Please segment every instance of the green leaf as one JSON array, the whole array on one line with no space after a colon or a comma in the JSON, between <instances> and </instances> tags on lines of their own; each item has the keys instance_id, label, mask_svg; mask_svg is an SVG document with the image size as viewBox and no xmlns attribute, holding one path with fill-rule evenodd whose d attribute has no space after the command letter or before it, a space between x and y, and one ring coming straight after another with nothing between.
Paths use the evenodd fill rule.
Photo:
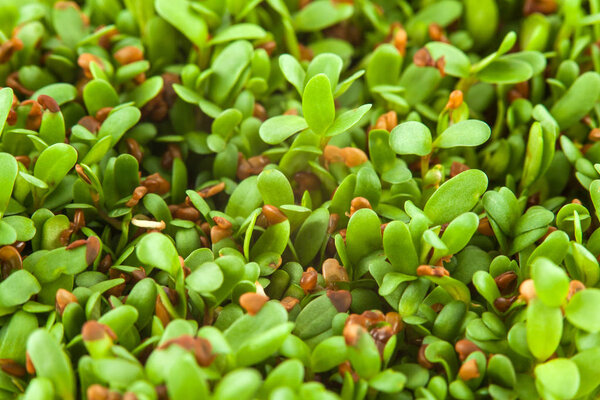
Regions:
<instances>
[{"instance_id":1,"label":"green leaf","mask_svg":"<svg viewBox=\"0 0 600 400\"><path fill-rule=\"evenodd\" d=\"M335 118L335 108L330 81L325 74L318 74L309 80L304 90L302 98L302 107L304 116L306 122L313 132L319 135L323 135L333 123Z\"/></svg>"},{"instance_id":2,"label":"green leaf","mask_svg":"<svg viewBox=\"0 0 600 400\"><path fill-rule=\"evenodd\" d=\"M265 204L272 205L277 207L288 204L294 204L294 196L292 188L286 176L278 170L274 169L267 170L263 170L258 177L257 185Z\"/></svg>"},{"instance_id":3,"label":"green leaf","mask_svg":"<svg viewBox=\"0 0 600 400\"><path fill-rule=\"evenodd\" d=\"M394 371L390 369L386 369L375 376L369 380L369 385L376 390L381 392L388 393L396 393L402 391L407 380L406 376L399 372Z\"/></svg>"},{"instance_id":4,"label":"green leaf","mask_svg":"<svg viewBox=\"0 0 600 400\"><path fill-rule=\"evenodd\" d=\"M565 299L569 291L569 279L565 271L547 258L539 257L531 264L531 275L533 279L537 295L544 304L550 307L559 307Z\"/></svg>"},{"instance_id":5,"label":"green leaf","mask_svg":"<svg viewBox=\"0 0 600 400\"><path fill-rule=\"evenodd\" d=\"M345 361L347 357L347 352L345 340L343 336L335 336L326 339L318 344L312 352L311 361L312 369L316 372L324 372L337 367L337 366Z\"/></svg>"},{"instance_id":6,"label":"green leaf","mask_svg":"<svg viewBox=\"0 0 600 400\"><path fill-rule=\"evenodd\" d=\"M63 143L57 143L46 148L40 155L34 167L34 176L47 184L50 190L54 189L74 166L77 160L77 153L74 147Z\"/></svg>"},{"instance_id":7,"label":"green leaf","mask_svg":"<svg viewBox=\"0 0 600 400\"><path fill-rule=\"evenodd\" d=\"M294 134L307 128L309 128L307 122L303 117L292 115L281 115L268 119L260 126L259 133L262 140L267 143L273 145L281 143Z\"/></svg>"},{"instance_id":8,"label":"green leaf","mask_svg":"<svg viewBox=\"0 0 600 400\"><path fill-rule=\"evenodd\" d=\"M0 137L2 133L5 125L5 123L9 113L12 106L13 96L13 91L10 87L6 87L0 90Z\"/></svg>"},{"instance_id":9,"label":"green leaf","mask_svg":"<svg viewBox=\"0 0 600 400\"><path fill-rule=\"evenodd\" d=\"M348 250L348 256L352 265L357 265L361 259L377 250L381 249L382 243L381 226L381 222L378 216L373 210L364 208L357 211L353 214L349 221L346 236L346 243Z\"/></svg>"},{"instance_id":10,"label":"green leaf","mask_svg":"<svg viewBox=\"0 0 600 400\"><path fill-rule=\"evenodd\" d=\"M193 12L189 7L190 3L185 0L155 0L154 5L158 14L189 39L192 43L201 48L205 46L208 33L208 29L204 20L200 15Z\"/></svg>"},{"instance_id":11,"label":"green leaf","mask_svg":"<svg viewBox=\"0 0 600 400\"><path fill-rule=\"evenodd\" d=\"M600 76L595 72L586 72L579 77L568 90L553 106L550 111L552 115L562 130L566 129L578 122L582 118L593 108L600 95Z\"/></svg>"},{"instance_id":12,"label":"green leaf","mask_svg":"<svg viewBox=\"0 0 600 400\"><path fill-rule=\"evenodd\" d=\"M326 133L328 137L336 136L345 132L350 129L358 123L359 123L366 113L371 109L372 105L371 104L367 104L359 107L355 109L347 111L336 118L333 124L328 129Z\"/></svg>"},{"instance_id":13,"label":"green leaf","mask_svg":"<svg viewBox=\"0 0 600 400\"><path fill-rule=\"evenodd\" d=\"M533 75L533 69L528 63L515 59L508 59L502 58L494 61L477 73L477 78L484 82L500 84L512 84L522 82L530 79Z\"/></svg>"},{"instance_id":14,"label":"green leaf","mask_svg":"<svg viewBox=\"0 0 600 400\"><path fill-rule=\"evenodd\" d=\"M181 268L179 263L178 254L173 244L169 238L163 234L157 232L153 232L146 235L142 238L136 247L136 255L141 262L148 265L168 272L171 276L175 277Z\"/></svg>"},{"instance_id":15,"label":"green leaf","mask_svg":"<svg viewBox=\"0 0 600 400\"><path fill-rule=\"evenodd\" d=\"M328 1L318 1L310 3L299 11L294 17L294 24L297 31L319 31L324 29L350 17L353 13L353 6L348 4L332 3Z\"/></svg>"},{"instance_id":16,"label":"green leaf","mask_svg":"<svg viewBox=\"0 0 600 400\"><path fill-rule=\"evenodd\" d=\"M565 314L570 323L579 328L592 333L600 332L600 313L597 311L600 304L600 289L590 288L575 293L565 308Z\"/></svg>"},{"instance_id":17,"label":"green leaf","mask_svg":"<svg viewBox=\"0 0 600 400\"><path fill-rule=\"evenodd\" d=\"M478 120L465 120L452 125L445 130L437 137L433 143L433 147L448 148L467 146L478 146L486 142L489 138L491 134L490 127L485 122Z\"/></svg>"},{"instance_id":18,"label":"green leaf","mask_svg":"<svg viewBox=\"0 0 600 400\"><path fill-rule=\"evenodd\" d=\"M536 366L535 369L535 375L538 381L545 390L560 399L573 399L578 391L580 380L579 370L576 363L571 360L562 358L558 358Z\"/></svg>"},{"instance_id":19,"label":"green leaf","mask_svg":"<svg viewBox=\"0 0 600 400\"><path fill-rule=\"evenodd\" d=\"M60 106L75 99L79 95L76 87L70 84L66 83L55 83L44 87L36 91L30 98L36 101L39 96L43 94L52 97L57 103Z\"/></svg>"},{"instance_id":20,"label":"green leaf","mask_svg":"<svg viewBox=\"0 0 600 400\"><path fill-rule=\"evenodd\" d=\"M217 289L222 285L224 277L222 271L216 263L212 262L205 262L192 272L186 279L186 284L192 289L199 292L210 292Z\"/></svg>"},{"instance_id":21,"label":"green leaf","mask_svg":"<svg viewBox=\"0 0 600 400\"><path fill-rule=\"evenodd\" d=\"M0 168L0 186L3 190L0 190L0 217L1 219L9 203L13 189L14 184L18 173L18 165L16 159L11 154L5 153L0 153L0 164L3 168ZM0 93L1 94L4 88ZM11 101L12 103L12 96Z\"/></svg>"},{"instance_id":22,"label":"green leaf","mask_svg":"<svg viewBox=\"0 0 600 400\"><path fill-rule=\"evenodd\" d=\"M226 46L213 61L212 66L213 73L210 77L210 83L209 92L210 98L218 105L223 105L227 99L231 96L234 88L251 62L254 49L248 41L240 40L231 43Z\"/></svg>"},{"instance_id":23,"label":"green leaf","mask_svg":"<svg viewBox=\"0 0 600 400\"><path fill-rule=\"evenodd\" d=\"M450 221L460 215L472 209L478 202L481 196L486 190L488 182L487 176L481 170L471 169L461 173L447 181L438 188L425 204L424 211L428 218L435 224L441 224Z\"/></svg>"},{"instance_id":24,"label":"green leaf","mask_svg":"<svg viewBox=\"0 0 600 400\"><path fill-rule=\"evenodd\" d=\"M57 395L64 400L74 400L76 391L75 380L72 367L69 358L62 349L52 334L44 329L39 329L30 335L27 342L27 352L35 368L36 376L47 378L52 382Z\"/></svg>"},{"instance_id":25,"label":"green leaf","mask_svg":"<svg viewBox=\"0 0 600 400\"><path fill-rule=\"evenodd\" d=\"M41 287L39 283L31 273L25 270L18 270L10 275L0 283L0 308L7 308L23 304L40 291Z\"/></svg>"},{"instance_id":26,"label":"green leaf","mask_svg":"<svg viewBox=\"0 0 600 400\"><path fill-rule=\"evenodd\" d=\"M267 34L263 28L255 24L249 23L242 23L230 26L222 30L213 37L208 44L213 45L223 43L230 41L244 39L249 40L260 39L264 38Z\"/></svg>"},{"instance_id":27,"label":"green leaf","mask_svg":"<svg viewBox=\"0 0 600 400\"><path fill-rule=\"evenodd\" d=\"M300 95L302 95L304 89L304 85L306 73L298 61L292 56L288 54L282 54L279 59L279 65L282 72L284 76L297 90Z\"/></svg>"},{"instance_id":28,"label":"green leaf","mask_svg":"<svg viewBox=\"0 0 600 400\"><path fill-rule=\"evenodd\" d=\"M413 243L409 228L403 221L391 221L386 227L383 234L383 245L385 253L395 270L402 273L411 275L415 274L419 263L417 252Z\"/></svg>"},{"instance_id":29,"label":"green leaf","mask_svg":"<svg viewBox=\"0 0 600 400\"><path fill-rule=\"evenodd\" d=\"M213 396L215 399L226 400L250 400L254 398L254 394L258 391L262 383L262 381L260 373L254 369L248 369L237 369L230 372L222 378L216 387Z\"/></svg>"},{"instance_id":30,"label":"green leaf","mask_svg":"<svg viewBox=\"0 0 600 400\"><path fill-rule=\"evenodd\" d=\"M432 149L432 140L431 133L428 127L421 123L416 121L408 121L410 122L405 122L392 129L390 136L390 147L398 154L415 154L420 156L424 156L430 153Z\"/></svg>"},{"instance_id":31,"label":"green leaf","mask_svg":"<svg viewBox=\"0 0 600 400\"><path fill-rule=\"evenodd\" d=\"M141 112L135 107L125 107L111 113L102 124L98 133L98 138L102 138L106 136L111 136L113 146L120 140L122 136L138 122L141 116Z\"/></svg>"},{"instance_id":32,"label":"green leaf","mask_svg":"<svg viewBox=\"0 0 600 400\"><path fill-rule=\"evenodd\" d=\"M20 216L14 216L4 217L1 222L11 225L18 235L16 240L25 242L31 240L35 236L36 230L35 226L32 220L26 217Z\"/></svg>"},{"instance_id":33,"label":"green leaf","mask_svg":"<svg viewBox=\"0 0 600 400\"><path fill-rule=\"evenodd\" d=\"M526 324L527 340L528 345L531 352L538 360L545 360L553 354L558 346L562 335L563 325L563 317L560 307L552 307L546 306L540 299L532 299L527 307L527 320Z\"/></svg>"},{"instance_id":34,"label":"green leaf","mask_svg":"<svg viewBox=\"0 0 600 400\"><path fill-rule=\"evenodd\" d=\"M600 370L596 367L600 361L600 347L595 347L581 351L572 357L571 359L577 366L579 372L580 378L579 388L575 397L581 397L590 393L600 385Z\"/></svg>"}]
</instances>

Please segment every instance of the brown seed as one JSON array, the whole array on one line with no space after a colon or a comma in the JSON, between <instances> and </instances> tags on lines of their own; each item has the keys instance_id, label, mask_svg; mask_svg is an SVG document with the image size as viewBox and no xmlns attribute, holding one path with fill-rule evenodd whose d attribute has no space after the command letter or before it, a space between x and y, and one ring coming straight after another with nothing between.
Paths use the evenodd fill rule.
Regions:
<instances>
[{"instance_id":1,"label":"brown seed","mask_svg":"<svg viewBox=\"0 0 600 400\"><path fill-rule=\"evenodd\" d=\"M435 61L435 66L438 70L439 71L441 76L444 77L445 75L445 66L446 64L444 55Z\"/></svg>"},{"instance_id":2,"label":"brown seed","mask_svg":"<svg viewBox=\"0 0 600 400\"><path fill-rule=\"evenodd\" d=\"M417 356L417 360L419 364L423 367L428 369L432 369L435 365L429 361L426 357L425 355L425 351L428 345L424 344L419 348L419 350Z\"/></svg>"},{"instance_id":3,"label":"brown seed","mask_svg":"<svg viewBox=\"0 0 600 400\"><path fill-rule=\"evenodd\" d=\"M434 61L431 55L427 49L425 48L421 48L414 54L413 59L413 63L418 67L434 66Z\"/></svg>"},{"instance_id":4,"label":"brown seed","mask_svg":"<svg viewBox=\"0 0 600 400\"><path fill-rule=\"evenodd\" d=\"M139 47L135 46L125 46L118 50L113 54L114 59L121 65L129 64L134 62L143 60L143 51Z\"/></svg>"},{"instance_id":5,"label":"brown seed","mask_svg":"<svg viewBox=\"0 0 600 400\"><path fill-rule=\"evenodd\" d=\"M83 239L79 239L75 241L66 246L66 250L72 250L85 245L87 244L87 240ZM72 233L72 230L64 230L70 233L68 234Z\"/></svg>"},{"instance_id":6,"label":"brown seed","mask_svg":"<svg viewBox=\"0 0 600 400\"><path fill-rule=\"evenodd\" d=\"M291 108L284 111L283 115L299 115L299 113L297 109L295 108Z\"/></svg>"},{"instance_id":7,"label":"brown seed","mask_svg":"<svg viewBox=\"0 0 600 400\"><path fill-rule=\"evenodd\" d=\"M494 232L490 224L488 217L484 217L480 219L479 224L477 229L479 233L485 236L492 237L494 236Z\"/></svg>"},{"instance_id":8,"label":"brown seed","mask_svg":"<svg viewBox=\"0 0 600 400\"><path fill-rule=\"evenodd\" d=\"M312 267L308 267L308 268L305 272L304 271L300 280L300 287L305 291L303 292L308 293L313 290L314 290L317 284L318 274L316 270Z\"/></svg>"},{"instance_id":9,"label":"brown seed","mask_svg":"<svg viewBox=\"0 0 600 400\"><path fill-rule=\"evenodd\" d=\"M600 141L600 128L595 128L591 130L588 136L588 139L591 141L595 142Z\"/></svg>"},{"instance_id":10,"label":"brown seed","mask_svg":"<svg viewBox=\"0 0 600 400\"><path fill-rule=\"evenodd\" d=\"M434 267L427 265L421 265L417 268L417 272L416 270L418 276L435 276L439 277L446 276L450 276L449 272L443 267L439 266L438 267Z\"/></svg>"},{"instance_id":11,"label":"brown seed","mask_svg":"<svg viewBox=\"0 0 600 400\"><path fill-rule=\"evenodd\" d=\"M86 77L92 80L93 76L90 70L90 65L92 62L96 63L99 68L104 69L104 66L101 59L97 56L93 54L89 53L82 53L78 58L77 62L80 67L83 71L85 76Z\"/></svg>"},{"instance_id":12,"label":"brown seed","mask_svg":"<svg viewBox=\"0 0 600 400\"><path fill-rule=\"evenodd\" d=\"M396 31L397 32L394 34L393 43L394 46L398 51L403 57L406 53L406 49L407 41L408 40L406 31L401 27Z\"/></svg>"},{"instance_id":13,"label":"brown seed","mask_svg":"<svg viewBox=\"0 0 600 400\"><path fill-rule=\"evenodd\" d=\"M127 392L123 395L122 400L138 400L138 398L136 394L132 392Z\"/></svg>"},{"instance_id":14,"label":"brown seed","mask_svg":"<svg viewBox=\"0 0 600 400\"><path fill-rule=\"evenodd\" d=\"M112 258L110 254L106 254L101 260L98 267L98 271L103 272L101 273L106 273L112 265Z\"/></svg>"},{"instance_id":15,"label":"brown seed","mask_svg":"<svg viewBox=\"0 0 600 400\"><path fill-rule=\"evenodd\" d=\"M165 169L172 169L173 160L176 158L182 159L182 155L179 146L172 144L168 144L167 150L163 155L161 162L161 166Z\"/></svg>"},{"instance_id":16,"label":"brown seed","mask_svg":"<svg viewBox=\"0 0 600 400\"><path fill-rule=\"evenodd\" d=\"M276 42L274 41L268 41L266 42L261 44L257 46L257 48L261 48L265 50L270 57L275 50L276 50L277 46Z\"/></svg>"},{"instance_id":17,"label":"brown seed","mask_svg":"<svg viewBox=\"0 0 600 400\"><path fill-rule=\"evenodd\" d=\"M324 261L322 267L322 273L325 280L328 285L338 282L348 282L349 280L348 274L345 268L341 266L338 260L333 258L329 258Z\"/></svg>"},{"instance_id":18,"label":"brown seed","mask_svg":"<svg viewBox=\"0 0 600 400\"><path fill-rule=\"evenodd\" d=\"M55 300L56 307L60 315L62 315L67 305L71 303L76 303L78 302L77 298L74 294L63 288L59 288L56 293Z\"/></svg>"},{"instance_id":19,"label":"brown seed","mask_svg":"<svg viewBox=\"0 0 600 400\"><path fill-rule=\"evenodd\" d=\"M31 108L27 116L26 121L25 128L32 130L38 130L41 124L42 117L43 113L43 110L41 106L37 101L33 100L26 100L21 103L20 106L24 106L31 105Z\"/></svg>"},{"instance_id":20,"label":"brown seed","mask_svg":"<svg viewBox=\"0 0 600 400\"><path fill-rule=\"evenodd\" d=\"M398 333L403 327L403 323L398 313L396 312L388 312L385 316L386 323L390 324L390 325L394 334Z\"/></svg>"},{"instance_id":21,"label":"brown seed","mask_svg":"<svg viewBox=\"0 0 600 400\"><path fill-rule=\"evenodd\" d=\"M208 198L213 196L221 192L225 189L225 182L220 182L220 183L204 188L199 191L198 192L202 198Z\"/></svg>"},{"instance_id":22,"label":"brown seed","mask_svg":"<svg viewBox=\"0 0 600 400\"><path fill-rule=\"evenodd\" d=\"M501 274L494 278L494 280L501 294L505 295L510 293L514 291L516 287L517 283L518 277L516 273L512 271L508 271Z\"/></svg>"},{"instance_id":23,"label":"brown seed","mask_svg":"<svg viewBox=\"0 0 600 400\"><path fill-rule=\"evenodd\" d=\"M195 221L199 219L201 215L199 211L193 207L180 207L175 211L174 216L176 218L191 221Z\"/></svg>"},{"instance_id":24,"label":"brown seed","mask_svg":"<svg viewBox=\"0 0 600 400\"><path fill-rule=\"evenodd\" d=\"M89 400L108 400L109 398L109 389L99 384L93 384L88 387L88 388L86 392L87 398Z\"/></svg>"},{"instance_id":25,"label":"brown seed","mask_svg":"<svg viewBox=\"0 0 600 400\"><path fill-rule=\"evenodd\" d=\"M352 199L350 209L350 215L352 215L357 211L360 209L366 208L368 209L372 209L372 206L370 204L369 200L363 197L356 197Z\"/></svg>"},{"instance_id":26,"label":"brown seed","mask_svg":"<svg viewBox=\"0 0 600 400\"><path fill-rule=\"evenodd\" d=\"M239 299L240 306L250 315L256 315L266 303L270 299L266 295L250 292L248 292L241 295Z\"/></svg>"},{"instance_id":27,"label":"brown seed","mask_svg":"<svg viewBox=\"0 0 600 400\"><path fill-rule=\"evenodd\" d=\"M352 298L351 293L347 290L328 290L326 294L338 312L347 312L351 305Z\"/></svg>"},{"instance_id":28,"label":"brown seed","mask_svg":"<svg viewBox=\"0 0 600 400\"><path fill-rule=\"evenodd\" d=\"M78 124L82 126L92 133L97 133L101 127L101 123L93 117L91 116L83 116L78 122Z\"/></svg>"},{"instance_id":29,"label":"brown seed","mask_svg":"<svg viewBox=\"0 0 600 400\"><path fill-rule=\"evenodd\" d=\"M361 165L368 161L368 158L364 151L360 149L352 147L347 147L340 149L342 156L347 167L351 168L356 166Z\"/></svg>"},{"instance_id":30,"label":"brown seed","mask_svg":"<svg viewBox=\"0 0 600 400\"><path fill-rule=\"evenodd\" d=\"M21 254L25 248L26 246L26 242L20 241L16 241L12 246Z\"/></svg>"},{"instance_id":31,"label":"brown seed","mask_svg":"<svg viewBox=\"0 0 600 400\"><path fill-rule=\"evenodd\" d=\"M260 119L258 120L265 121L268 117L267 112L264 106L257 102L255 102L253 108L253 115L254 117Z\"/></svg>"},{"instance_id":32,"label":"brown seed","mask_svg":"<svg viewBox=\"0 0 600 400\"><path fill-rule=\"evenodd\" d=\"M299 305L299 300L296 298L289 296L285 296L280 302L288 312L292 310L298 303Z\"/></svg>"},{"instance_id":33,"label":"brown seed","mask_svg":"<svg viewBox=\"0 0 600 400\"><path fill-rule=\"evenodd\" d=\"M23 164L27 170L29 167L31 163L31 159L26 155L19 155L21 156L16 156L15 158L18 162Z\"/></svg>"},{"instance_id":34,"label":"brown seed","mask_svg":"<svg viewBox=\"0 0 600 400\"><path fill-rule=\"evenodd\" d=\"M369 331L369 333L374 340L380 354L382 357L386 345L388 341L394 334L391 327L388 324L383 326L374 328Z\"/></svg>"},{"instance_id":35,"label":"brown seed","mask_svg":"<svg viewBox=\"0 0 600 400\"><path fill-rule=\"evenodd\" d=\"M16 247L12 246L4 246L0 248L0 260L2 280L9 276L13 271L22 269L22 258L19 252Z\"/></svg>"},{"instance_id":36,"label":"brown seed","mask_svg":"<svg viewBox=\"0 0 600 400\"><path fill-rule=\"evenodd\" d=\"M80 165L81 164L76 164L75 168L76 172L81 179L86 183L90 185L92 184L91 180L90 179L87 175L83 169Z\"/></svg>"},{"instance_id":37,"label":"brown seed","mask_svg":"<svg viewBox=\"0 0 600 400\"><path fill-rule=\"evenodd\" d=\"M310 191L319 190L321 187L321 183L318 177L314 173L302 171L294 174L294 179L298 185L298 189L303 192L306 190Z\"/></svg>"},{"instance_id":38,"label":"brown seed","mask_svg":"<svg viewBox=\"0 0 600 400\"><path fill-rule=\"evenodd\" d=\"M211 342L204 338L198 337L194 339L194 349L193 347L195 357L198 364L203 367L208 367L213 362L216 357L216 355L212 353L212 347Z\"/></svg>"},{"instance_id":39,"label":"brown seed","mask_svg":"<svg viewBox=\"0 0 600 400\"><path fill-rule=\"evenodd\" d=\"M494 300L494 306L501 312L506 312L514 302L515 301L517 300L518 296L507 297L500 297Z\"/></svg>"},{"instance_id":40,"label":"brown seed","mask_svg":"<svg viewBox=\"0 0 600 400\"><path fill-rule=\"evenodd\" d=\"M26 370L28 374L33 375L36 373L35 367L32 361L28 352L26 352Z\"/></svg>"},{"instance_id":41,"label":"brown seed","mask_svg":"<svg viewBox=\"0 0 600 400\"><path fill-rule=\"evenodd\" d=\"M10 87L15 91L17 91L23 94L28 97L31 97L34 93L35 92L25 87L20 83L19 78L19 73L18 71L14 71L6 77L6 86Z\"/></svg>"},{"instance_id":42,"label":"brown seed","mask_svg":"<svg viewBox=\"0 0 600 400\"><path fill-rule=\"evenodd\" d=\"M134 157L139 162L137 163L141 163L143 158L143 152L139 144L135 139L131 138L127 138L125 141L128 148L128 153Z\"/></svg>"},{"instance_id":43,"label":"brown seed","mask_svg":"<svg viewBox=\"0 0 600 400\"><path fill-rule=\"evenodd\" d=\"M232 228L232 225L230 221L223 217L218 216L214 216L216 217L213 217L213 221L215 222L217 226L224 229L228 229Z\"/></svg>"},{"instance_id":44,"label":"brown seed","mask_svg":"<svg viewBox=\"0 0 600 400\"><path fill-rule=\"evenodd\" d=\"M450 176L451 178L456 176L462 172L463 172L470 169L467 165L456 161L453 161L451 165L450 172Z\"/></svg>"},{"instance_id":45,"label":"brown seed","mask_svg":"<svg viewBox=\"0 0 600 400\"><path fill-rule=\"evenodd\" d=\"M339 215L335 213L331 213L333 214L330 214L327 232L330 235L334 233L337 227L339 219Z\"/></svg>"},{"instance_id":46,"label":"brown seed","mask_svg":"<svg viewBox=\"0 0 600 400\"><path fill-rule=\"evenodd\" d=\"M14 377L20 378L25 376L27 372L25 367L13 360L8 358L3 358L5 359L0 359L0 369L5 373Z\"/></svg>"},{"instance_id":47,"label":"brown seed","mask_svg":"<svg viewBox=\"0 0 600 400\"><path fill-rule=\"evenodd\" d=\"M104 339L108 337L112 340L116 340L117 337L113 330L108 326L104 324L98 322L94 320L89 320L83 324L82 329L82 339L85 341L95 341Z\"/></svg>"},{"instance_id":48,"label":"brown seed","mask_svg":"<svg viewBox=\"0 0 600 400\"><path fill-rule=\"evenodd\" d=\"M97 236L91 236L87 238L86 253L86 261L88 265L91 265L97 258L101 251L101 243Z\"/></svg>"},{"instance_id":49,"label":"brown seed","mask_svg":"<svg viewBox=\"0 0 600 400\"><path fill-rule=\"evenodd\" d=\"M113 109L112 107L102 107L96 112L95 117L95 118L98 122L103 123L109 115L110 113Z\"/></svg>"},{"instance_id":50,"label":"brown seed","mask_svg":"<svg viewBox=\"0 0 600 400\"><path fill-rule=\"evenodd\" d=\"M165 327L170 323L171 317L166 308L163 304L159 296L156 297L155 308L155 314L159 319L163 325Z\"/></svg>"},{"instance_id":51,"label":"brown seed","mask_svg":"<svg viewBox=\"0 0 600 400\"><path fill-rule=\"evenodd\" d=\"M475 359L470 359L462 364L459 370L458 374L460 378L464 381L466 381L480 377L479 369L477 363Z\"/></svg>"},{"instance_id":52,"label":"brown seed","mask_svg":"<svg viewBox=\"0 0 600 400\"><path fill-rule=\"evenodd\" d=\"M459 90L455 90L450 93L448 103L446 104L446 108L452 110L454 110L458 108L462 105L463 101L463 92Z\"/></svg>"},{"instance_id":53,"label":"brown seed","mask_svg":"<svg viewBox=\"0 0 600 400\"><path fill-rule=\"evenodd\" d=\"M552 14L556 12L558 8L558 3L554 0L525 0L523 7L523 14L526 16L530 15L534 13L548 14Z\"/></svg>"},{"instance_id":54,"label":"brown seed","mask_svg":"<svg viewBox=\"0 0 600 400\"><path fill-rule=\"evenodd\" d=\"M328 163L333 163L344 162L345 160L342 150L342 149L336 146L331 145L327 145L324 149L323 154L324 160Z\"/></svg>"},{"instance_id":55,"label":"brown seed","mask_svg":"<svg viewBox=\"0 0 600 400\"><path fill-rule=\"evenodd\" d=\"M230 229L223 228L219 226L213 226L211 229L210 233L211 241L213 244L217 243L222 240L231 236L232 234L232 230Z\"/></svg>"},{"instance_id":56,"label":"brown seed","mask_svg":"<svg viewBox=\"0 0 600 400\"><path fill-rule=\"evenodd\" d=\"M51 97L43 94L38 96L37 101L42 107L44 109L48 110L53 113L55 113L60 112L60 108L57 102Z\"/></svg>"},{"instance_id":57,"label":"brown seed","mask_svg":"<svg viewBox=\"0 0 600 400\"><path fill-rule=\"evenodd\" d=\"M474 343L467 339L462 339L457 341L455 345L455 350L459 356L459 360L463 361L472 353L476 351L481 351Z\"/></svg>"},{"instance_id":58,"label":"brown seed","mask_svg":"<svg viewBox=\"0 0 600 400\"><path fill-rule=\"evenodd\" d=\"M137 205L142 198L146 195L148 191L147 187L143 186L139 186L135 188L131 199L126 202L126 207L133 207Z\"/></svg>"},{"instance_id":59,"label":"brown seed","mask_svg":"<svg viewBox=\"0 0 600 400\"><path fill-rule=\"evenodd\" d=\"M527 302L536 297L536 292L534 283L532 279L527 279L522 282L519 288L520 298Z\"/></svg>"},{"instance_id":60,"label":"brown seed","mask_svg":"<svg viewBox=\"0 0 600 400\"><path fill-rule=\"evenodd\" d=\"M439 24L435 23L431 23L428 27L428 31L430 38L434 41L438 41L447 42L448 40L445 35L443 29Z\"/></svg>"},{"instance_id":61,"label":"brown seed","mask_svg":"<svg viewBox=\"0 0 600 400\"><path fill-rule=\"evenodd\" d=\"M155 173L150 175L144 179L141 183L143 186L147 187L149 193L153 193L160 194L160 195L168 193L170 190L170 183L163 178L159 173Z\"/></svg>"},{"instance_id":62,"label":"brown seed","mask_svg":"<svg viewBox=\"0 0 600 400\"><path fill-rule=\"evenodd\" d=\"M346 344L350 346L354 346L357 344L360 337L363 333L366 333L366 329L359 324L353 323L349 323L347 322L344 327L343 331L343 335Z\"/></svg>"},{"instance_id":63,"label":"brown seed","mask_svg":"<svg viewBox=\"0 0 600 400\"><path fill-rule=\"evenodd\" d=\"M304 44L298 44L298 45L300 52L300 60L303 61L311 61L314 57L314 55L313 50L308 47L303 45Z\"/></svg>"},{"instance_id":64,"label":"brown seed","mask_svg":"<svg viewBox=\"0 0 600 400\"><path fill-rule=\"evenodd\" d=\"M76 231L80 230L80 229L86 225L84 212L80 209L77 209L74 214L73 222L75 230Z\"/></svg>"},{"instance_id":65,"label":"brown seed","mask_svg":"<svg viewBox=\"0 0 600 400\"><path fill-rule=\"evenodd\" d=\"M571 280L569 284L569 290L567 298L567 300L570 300L574 294L580 291L585 290L585 286L581 281L577 280Z\"/></svg>"},{"instance_id":66,"label":"brown seed","mask_svg":"<svg viewBox=\"0 0 600 400\"><path fill-rule=\"evenodd\" d=\"M262 212L266 219L269 225L270 226L286 221L287 219L286 215L275 206L271 205L264 205L262 208Z\"/></svg>"}]
</instances>

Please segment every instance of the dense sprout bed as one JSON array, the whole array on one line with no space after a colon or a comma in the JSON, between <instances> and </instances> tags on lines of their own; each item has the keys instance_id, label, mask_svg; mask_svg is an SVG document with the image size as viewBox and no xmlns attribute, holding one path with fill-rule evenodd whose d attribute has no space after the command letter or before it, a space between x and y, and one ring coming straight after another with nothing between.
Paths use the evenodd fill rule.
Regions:
<instances>
[{"instance_id":1,"label":"dense sprout bed","mask_svg":"<svg viewBox=\"0 0 600 400\"><path fill-rule=\"evenodd\" d=\"M0 0L0 246L0 399L246 400L477 399L596 399L600 394L600 223L600 0L92 0L76 2Z\"/></svg>"}]
</instances>

